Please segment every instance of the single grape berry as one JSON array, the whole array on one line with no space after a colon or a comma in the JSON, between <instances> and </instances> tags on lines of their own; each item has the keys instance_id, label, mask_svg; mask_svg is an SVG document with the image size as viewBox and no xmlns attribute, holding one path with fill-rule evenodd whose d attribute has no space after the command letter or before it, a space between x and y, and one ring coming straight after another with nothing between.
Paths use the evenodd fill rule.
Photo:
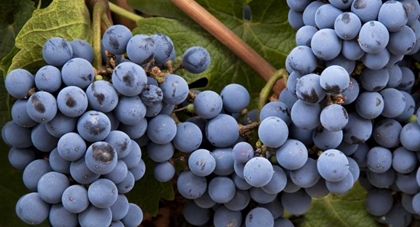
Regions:
<instances>
[{"instance_id":1,"label":"single grape berry","mask_svg":"<svg viewBox=\"0 0 420 227\"><path fill-rule=\"evenodd\" d=\"M183 66L187 71L195 74L204 72L208 67L210 64L210 55L206 49L202 47L198 46L194 46L189 48L184 52L184 53L182 57L182 62Z\"/></svg>"}]
</instances>

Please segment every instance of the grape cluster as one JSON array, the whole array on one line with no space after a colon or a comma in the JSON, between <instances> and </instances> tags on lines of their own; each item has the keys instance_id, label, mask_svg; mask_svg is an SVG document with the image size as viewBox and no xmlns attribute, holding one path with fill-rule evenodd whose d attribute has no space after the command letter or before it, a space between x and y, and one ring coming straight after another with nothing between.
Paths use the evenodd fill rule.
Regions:
<instances>
[{"instance_id":1,"label":"grape cluster","mask_svg":"<svg viewBox=\"0 0 420 227\"><path fill-rule=\"evenodd\" d=\"M343 194L349 191L357 179L368 192L365 202L366 209L378 222L392 226L408 226L413 218L417 218L420 213L420 172L418 151L420 151L420 109L415 84L414 62L420 60L420 7L418 1L408 0L397 1L365 0L353 0L349 1L331 0L329 2L286 0L290 8L288 17L290 25L297 30L296 37L296 46L286 58L286 67L290 75L287 81L287 88L282 91L278 99L290 108L291 121L289 137L299 140L308 148L309 160L298 170L292 170L289 176L297 186L305 188L306 194L312 197L324 196L329 193ZM277 161L284 167L298 161L298 157L303 156L303 152L288 160L277 154ZM310 178L316 185L308 187L297 181ZM294 180L294 171L303 172L311 167L312 171L298 177Z\"/></svg>"},{"instance_id":2,"label":"grape cluster","mask_svg":"<svg viewBox=\"0 0 420 227\"><path fill-rule=\"evenodd\" d=\"M133 35L129 29L121 25L114 25L107 29L102 40L104 63L107 69L98 72L92 65L94 54L91 45L83 40L74 40L70 42L62 38L54 37L46 41L42 50L42 55L47 65L40 68L34 75L25 69L15 69L9 72L5 81L6 90L15 100L11 112L12 120L6 123L2 129L2 140L11 147L8 158L12 166L23 171L23 183L31 192L22 196L16 204L16 215L27 224L36 225L47 220L53 226L97 226L137 226L143 221L143 211L139 206L129 202L125 194L132 190L136 182L143 177L146 167L142 157L142 146L148 145L148 154L152 151L161 162L155 168L159 180L167 181L164 175L171 178L176 170L168 161L172 154L166 155L167 159L161 154L166 144L174 139L177 129L174 119L169 116L175 107L186 99L189 91L187 82L181 76L171 73L163 73L159 70L167 67L175 58L175 50L169 37L163 34L145 35ZM188 49L183 56L183 68L197 74L207 69L211 58L203 47L195 46ZM179 144L186 146L181 138Z\"/></svg>"}]
</instances>

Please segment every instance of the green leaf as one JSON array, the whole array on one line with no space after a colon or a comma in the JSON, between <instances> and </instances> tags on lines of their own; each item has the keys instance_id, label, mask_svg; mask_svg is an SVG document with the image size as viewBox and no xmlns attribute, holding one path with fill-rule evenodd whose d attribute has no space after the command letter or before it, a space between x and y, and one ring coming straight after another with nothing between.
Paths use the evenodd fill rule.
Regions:
<instances>
[{"instance_id":1,"label":"green leaf","mask_svg":"<svg viewBox=\"0 0 420 227\"><path fill-rule=\"evenodd\" d=\"M146 166L146 170L145 174L142 179L141 179L135 183L135 187L127 195L130 202L135 203L140 206L144 213L148 213L154 216L158 213L159 203L160 198L167 200L174 200L174 193L172 183L168 182L162 183L156 180L153 174L153 170L156 163L151 160L147 155L143 155L142 158L145 162Z\"/></svg>"},{"instance_id":2,"label":"green leaf","mask_svg":"<svg viewBox=\"0 0 420 227\"><path fill-rule=\"evenodd\" d=\"M92 36L90 17L89 12L83 0L65 1L67 0L54 0L47 8L35 10L32 16L23 27L16 38L16 42L15 46L20 50L14 57L8 71L18 68L24 68L32 72L36 72L40 67L46 64L42 57L42 47L47 40L52 37L61 37L70 41L78 38L90 41Z\"/></svg>"},{"instance_id":3,"label":"green leaf","mask_svg":"<svg viewBox=\"0 0 420 227\"><path fill-rule=\"evenodd\" d=\"M12 61L14 57L19 51L19 49L15 47L1 60L0 65L0 66L2 77L4 76L5 79L7 72L7 71L12 63Z\"/></svg>"},{"instance_id":4,"label":"green leaf","mask_svg":"<svg viewBox=\"0 0 420 227\"><path fill-rule=\"evenodd\" d=\"M16 36L20 30L31 16L32 13L35 8L33 3L29 0L23 0L19 1L11 0L4 0L0 2L0 34L2 34L2 38L0 40L0 60L4 58L11 51L15 45L15 40ZM5 73L0 72L0 76Z\"/></svg>"},{"instance_id":5,"label":"green leaf","mask_svg":"<svg viewBox=\"0 0 420 227\"><path fill-rule=\"evenodd\" d=\"M331 194L323 198L317 199L312 199L312 205L310 210L304 214L304 221L298 226L305 227L321 226L324 227L334 227L338 226L349 227L357 226L360 227L369 227L380 226L367 212L364 206L365 197L367 193L359 183L356 183L351 191L343 195L333 195Z\"/></svg>"},{"instance_id":6,"label":"green leaf","mask_svg":"<svg viewBox=\"0 0 420 227\"><path fill-rule=\"evenodd\" d=\"M251 107L256 107L259 93L265 82L261 77L215 38L184 14L176 10L166 1L144 0L129 0L130 5L145 13L164 17L169 16L176 19L160 18L149 18L138 21L139 27L132 32L146 34L163 33L169 36L174 43L177 54L177 61L180 62L182 54L187 48L196 45L205 47L211 55L211 63L209 68L201 74L191 74L182 69L178 72L190 83L206 77L208 85L201 89L209 89L220 92L223 87L230 83L238 83L244 85L249 91L253 98ZM291 28L287 22L288 9L286 2L282 3L275 1L256 0L249 2L252 14L251 22L243 19L243 8L247 1L236 0L232 1L204 1L200 0L199 3L248 44L275 67L280 68L284 67L285 58L295 44L294 40L295 30Z\"/></svg>"}]
</instances>

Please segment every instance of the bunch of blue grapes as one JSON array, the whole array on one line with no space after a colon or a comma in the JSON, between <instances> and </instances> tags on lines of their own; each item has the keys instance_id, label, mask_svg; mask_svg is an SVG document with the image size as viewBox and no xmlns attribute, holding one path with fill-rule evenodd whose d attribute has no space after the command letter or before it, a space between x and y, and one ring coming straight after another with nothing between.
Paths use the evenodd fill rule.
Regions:
<instances>
[{"instance_id":1,"label":"bunch of blue grapes","mask_svg":"<svg viewBox=\"0 0 420 227\"><path fill-rule=\"evenodd\" d=\"M146 168L142 155L146 145L151 159L159 161L154 170L158 180L165 181L175 173L173 165L167 161L173 156L167 144L174 139L178 127L170 116L175 106L183 102L189 93L188 83L173 71L152 73L157 70L169 68L175 58L175 50L169 37L163 34L145 35L133 35L129 29L121 25L114 25L107 29L102 39L103 59L106 70L102 72L94 69L92 65L94 54L91 45L83 40L74 40L70 42L60 37L54 37L47 40L42 48L42 56L46 64L33 74L25 69L14 69L7 74L5 85L8 92L15 100L11 110L12 120L6 123L2 129L2 140L11 147L8 158L12 166L23 171L23 183L30 192L22 196L16 204L16 214L24 222L31 225L37 225L46 221L52 226L107 226L139 226L143 219L143 211L138 205L129 202L125 194L132 190L136 182L144 176ZM193 73L203 72L209 66L210 55L203 47L193 46L185 51L182 57L182 64L177 67ZM180 145L185 147L184 137L177 140Z\"/></svg>"},{"instance_id":2,"label":"bunch of blue grapes","mask_svg":"<svg viewBox=\"0 0 420 227\"><path fill-rule=\"evenodd\" d=\"M365 203L366 209L378 222L392 226L408 226L420 213L420 173L419 162L420 140L418 88L415 84L417 71L413 65L420 60L420 7L418 1L410 0L393 1L369 0L354 0L306 1L286 0L290 8L288 17L290 25L297 30L296 37L296 46L286 58L286 67L290 75L287 81L287 87L280 95L279 100L289 107L291 116L290 135L304 143L309 149L309 156L313 158L318 172L325 183L316 184L326 192L342 194L350 190L354 182L358 181L368 191Z\"/></svg>"}]
</instances>

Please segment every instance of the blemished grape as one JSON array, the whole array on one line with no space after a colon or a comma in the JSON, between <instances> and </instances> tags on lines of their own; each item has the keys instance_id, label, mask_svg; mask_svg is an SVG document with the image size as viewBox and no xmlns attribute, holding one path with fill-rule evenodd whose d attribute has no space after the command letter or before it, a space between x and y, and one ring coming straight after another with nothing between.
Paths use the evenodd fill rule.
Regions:
<instances>
[{"instance_id":1,"label":"blemished grape","mask_svg":"<svg viewBox=\"0 0 420 227\"><path fill-rule=\"evenodd\" d=\"M210 63L211 57L207 50L205 48L198 46L194 46L189 48L183 53L182 58L182 65L188 72L198 74L196 73L201 73L203 72L209 67Z\"/></svg>"},{"instance_id":2,"label":"blemished grape","mask_svg":"<svg viewBox=\"0 0 420 227\"><path fill-rule=\"evenodd\" d=\"M174 63L176 55L174 45L171 39L167 35L158 33L160 34L153 34L149 37L154 40L156 46L160 48L155 48L154 58L156 66L157 64L160 68L162 66L170 60Z\"/></svg>"},{"instance_id":3,"label":"blemished grape","mask_svg":"<svg viewBox=\"0 0 420 227\"><path fill-rule=\"evenodd\" d=\"M316 74L311 73L303 76L299 78L296 84L296 96L301 100L308 104L319 103L325 97L326 93L322 86L323 82L320 82L320 78L321 77Z\"/></svg>"},{"instance_id":4,"label":"blemished grape","mask_svg":"<svg viewBox=\"0 0 420 227\"><path fill-rule=\"evenodd\" d=\"M185 171L180 174L179 175L177 181L177 186L179 191L182 196L188 199L196 199L202 196L206 190L207 188L207 181L205 177L200 177L193 174L193 173L189 171Z\"/></svg>"},{"instance_id":5,"label":"blemished grape","mask_svg":"<svg viewBox=\"0 0 420 227\"><path fill-rule=\"evenodd\" d=\"M178 75L174 74L170 74L165 77L165 81L160 85L160 87L163 93L163 101L168 104L175 105L177 105L181 103L187 98L188 94L188 85L184 78Z\"/></svg>"},{"instance_id":6,"label":"blemished grape","mask_svg":"<svg viewBox=\"0 0 420 227\"><path fill-rule=\"evenodd\" d=\"M105 139L104 141L109 143L115 150L119 159L126 157L130 152L132 149L132 141L130 137L125 133L119 130L112 130Z\"/></svg>"},{"instance_id":7,"label":"blemished grape","mask_svg":"<svg viewBox=\"0 0 420 227\"><path fill-rule=\"evenodd\" d=\"M111 172L115 167L117 163L117 157L118 159L117 153L115 149L111 144L107 142L100 141L92 144L88 147L85 154L85 158L86 166L93 172L99 174L106 174Z\"/></svg>"},{"instance_id":8,"label":"blemished grape","mask_svg":"<svg viewBox=\"0 0 420 227\"><path fill-rule=\"evenodd\" d=\"M405 25L399 31L391 33L389 38L389 42L387 46L387 48L392 54L397 55L404 55L409 54L416 44L417 38L416 40L416 35L413 30L409 27Z\"/></svg>"},{"instance_id":9,"label":"blemished grape","mask_svg":"<svg viewBox=\"0 0 420 227\"><path fill-rule=\"evenodd\" d=\"M64 85L65 84L68 86L76 86L80 88L84 89L89 86L90 83L93 82L95 73L93 68L90 62L85 59L81 58L73 58L71 59L65 63L61 69L61 74Z\"/></svg>"},{"instance_id":10,"label":"blemished grape","mask_svg":"<svg viewBox=\"0 0 420 227\"><path fill-rule=\"evenodd\" d=\"M211 155L210 151L209 151L205 149L199 149L192 152L188 160L188 165L191 172L198 176L207 176L209 175L213 172L216 167L216 159Z\"/></svg>"},{"instance_id":11,"label":"blemished grape","mask_svg":"<svg viewBox=\"0 0 420 227\"><path fill-rule=\"evenodd\" d=\"M297 46L291 51L287 57L287 59L289 59L288 63L289 67L298 73L302 75L305 75L311 73L315 70L317 64L317 60L310 47L306 46Z\"/></svg>"},{"instance_id":12,"label":"blemished grape","mask_svg":"<svg viewBox=\"0 0 420 227\"><path fill-rule=\"evenodd\" d=\"M103 35L102 40L103 45L105 50L117 55L123 54L126 52L126 48L127 44L132 37L132 33L131 32L128 28L123 25L113 25L108 28Z\"/></svg>"},{"instance_id":13,"label":"blemished grape","mask_svg":"<svg viewBox=\"0 0 420 227\"><path fill-rule=\"evenodd\" d=\"M131 61L140 65L145 64L153 60L155 54L155 50L157 49L155 45L156 45L154 41L150 36L142 34L137 34L130 38L130 39L127 44L126 51L128 57Z\"/></svg>"},{"instance_id":14,"label":"blemished grape","mask_svg":"<svg viewBox=\"0 0 420 227\"><path fill-rule=\"evenodd\" d=\"M384 108L384 101L382 97L379 93L374 91L370 92L369 91L365 91L361 93L360 93L356 101L355 107L358 114L362 117L366 119L374 119L378 117L382 112Z\"/></svg>"},{"instance_id":15,"label":"blemished grape","mask_svg":"<svg viewBox=\"0 0 420 227\"><path fill-rule=\"evenodd\" d=\"M336 94L341 93L347 89L349 85L350 81L350 78L348 73L343 67L334 65L328 67L324 69L320 76L319 82L321 87L328 93L331 94Z\"/></svg>"},{"instance_id":16,"label":"blemished grape","mask_svg":"<svg viewBox=\"0 0 420 227\"><path fill-rule=\"evenodd\" d=\"M119 102L119 98L117 92L111 83L107 81L101 80L99 81L95 81L88 86L86 90L86 94L88 101L90 107L95 110L104 112L105 113L112 111L116 107Z\"/></svg>"},{"instance_id":17,"label":"blemished grape","mask_svg":"<svg viewBox=\"0 0 420 227\"><path fill-rule=\"evenodd\" d=\"M147 83L147 78L145 70L140 66L132 62L122 62L113 70L112 77L112 82L115 89L121 94L127 96L136 96L142 92L145 87Z\"/></svg>"},{"instance_id":18,"label":"blemished grape","mask_svg":"<svg viewBox=\"0 0 420 227\"><path fill-rule=\"evenodd\" d=\"M201 117L205 119L210 119L216 117L221 111L223 107L223 101L221 97L216 92L208 90L199 93L194 100L193 104L194 106L194 111Z\"/></svg>"},{"instance_id":19,"label":"blemished grape","mask_svg":"<svg viewBox=\"0 0 420 227\"><path fill-rule=\"evenodd\" d=\"M148 106L148 110L151 109L150 107L161 105L161 101L163 100L163 93L161 89L161 88L156 85L147 85L140 95L140 97L144 104ZM159 113L160 111L161 110L157 111Z\"/></svg>"},{"instance_id":20,"label":"blemished grape","mask_svg":"<svg viewBox=\"0 0 420 227\"><path fill-rule=\"evenodd\" d=\"M71 117L78 117L82 115L87 109L88 105L88 99L85 92L80 88L75 86L68 86L60 90L60 91L57 96L57 102L58 110L63 114L66 116Z\"/></svg>"},{"instance_id":21,"label":"blemished grape","mask_svg":"<svg viewBox=\"0 0 420 227\"><path fill-rule=\"evenodd\" d=\"M59 69L56 67L51 65L47 65L42 67L36 72L34 80L36 87L40 90L46 91L51 93L57 91L60 87L62 83L61 73Z\"/></svg>"},{"instance_id":22,"label":"blemished grape","mask_svg":"<svg viewBox=\"0 0 420 227\"><path fill-rule=\"evenodd\" d=\"M26 110L28 114L31 119L37 122L48 122L52 120L55 116L57 113L57 101L55 97L51 94L47 92L43 91L38 91L29 97L26 107Z\"/></svg>"},{"instance_id":23,"label":"blemished grape","mask_svg":"<svg viewBox=\"0 0 420 227\"><path fill-rule=\"evenodd\" d=\"M69 42L62 38L56 37L52 37L45 42L43 46L42 53L43 58L47 64L54 65L52 66L60 67L64 65L64 63L65 63L73 57L73 51L72 47Z\"/></svg>"},{"instance_id":24,"label":"blemished grape","mask_svg":"<svg viewBox=\"0 0 420 227\"><path fill-rule=\"evenodd\" d=\"M377 18L380 8L382 4L382 1L378 0L367 1L363 0L354 0L352 3L351 7L351 11L357 15L363 23L364 22L374 20Z\"/></svg>"},{"instance_id":25,"label":"blemished grape","mask_svg":"<svg viewBox=\"0 0 420 227\"><path fill-rule=\"evenodd\" d=\"M367 53L377 53L384 49L387 45L389 41L390 37L389 33L387 29L383 24L378 21L370 21L365 23L364 23L361 28L359 33L359 37L358 41L361 48ZM378 2L378 0L375 0L371 2ZM359 15L359 18L363 20ZM359 1L355 1L353 2L357 2Z\"/></svg>"},{"instance_id":26,"label":"blemished grape","mask_svg":"<svg viewBox=\"0 0 420 227\"><path fill-rule=\"evenodd\" d=\"M362 25L360 20L358 16L356 14L349 12L344 12L337 16L334 23L334 29L336 33L341 39L346 40L351 40L357 37L358 34Z\"/></svg>"},{"instance_id":27,"label":"blemished grape","mask_svg":"<svg viewBox=\"0 0 420 227\"><path fill-rule=\"evenodd\" d=\"M99 141L105 139L108 135L111 130L111 123L108 117L104 113L92 110L91 110L84 113L79 119L77 123L77 131L81 137L87 141L92 142Z\"/></svg>"},{"instance_id":28,"label":"blemished grape","mask_svg":"<svg viewBox=\"0 0 420 227\"><path fill-rule=\"evenodd\" d=\"M323 108L320 114L320 122L323 127L327 130L332 131L339 131L341 130L347 125L348 121L348 114L346 110L343 106L337 104L333 104L327 106Z\"/></svg>"}]
</instances>

